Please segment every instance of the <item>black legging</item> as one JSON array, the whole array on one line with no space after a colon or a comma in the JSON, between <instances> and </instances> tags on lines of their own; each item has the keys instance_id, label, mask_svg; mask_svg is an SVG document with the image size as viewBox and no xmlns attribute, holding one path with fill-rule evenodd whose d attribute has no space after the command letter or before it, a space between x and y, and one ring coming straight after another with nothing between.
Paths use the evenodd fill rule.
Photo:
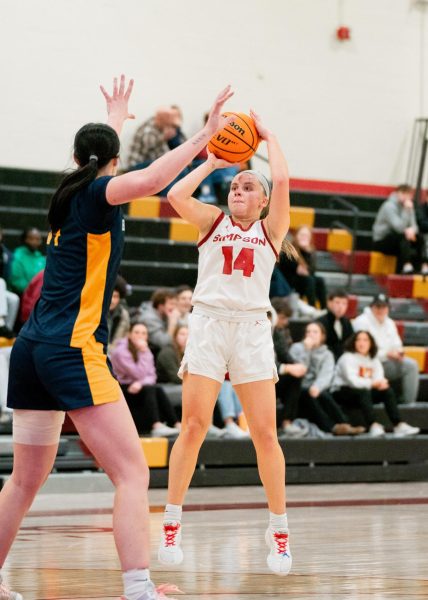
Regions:
<instances>
[{"instance_id":1,"label":"black legging","mask_svg":"<svg viewBox=\"0 0 428 600\"><path fill-rule=\"evenodd\" d=\"M294 377L291 375L287 374L285 375L279 375L279 379L276 385L276 395L281 401L283 405L279 418L281 422L285 420L292 421L297 418L298 414L299 401L302 379Z\"/></svg>"},{"instance_id":2,"label":"black legging","mask_svg":"<svg viewBox=\"0 0 428 600\"><path fill-rule=\"evenodd\" d=\"M328 391L324 391L316 398L311 397L307 388L300 394L299 409L299 414L314 423L324 431L331 432L336 424L341 423L348 423L349 421L342 410L333 397Z\"/></svg>"},{"instance_id":3,"label":"black legging","mask_svg":"<svg viewBox=\"0 0 428 600\"><path fill-rule=\"evenodd\" d=\"M305 296L309 305L315 306L317 300L318 300L322 309L326 308L326 287L324 279L321 277L313 274L307 275L302 275L296 274L290 282L296 291L301 296Z\"/></svg>"},{"instance_id":4,"label":"black legging","mask_svg":"<svg viewBox=\"0 0 428 600\"><path fill-rule=\"evenodd\" d=\"M398 424L401 420L397 404L396 396L391 388L385 390L369 389L359 389L345 386L333 393L335 400L345 407L356 406L362 411L367 429L376 421L374 410L374 404L379 403L383 403L388 416L394 426Z\"/></svg>"},{"instance_id":5,"label":"black legging","mask_svg":"<svg viewBox=\"0 0 428 600\"><path fill-rule=\"evenodd\" d=\"M404 233L394 233L389 234L383 239L373 243L373 249L397 257L397 265L396 272L400 273L405 263L411 262L417 271L420 267L422 262L426 259L425 255L424 240L423 236L419 234L416 234L416 241L412 242L406 239Z\"/></svg>"},{"instance_id":6,"label":"black legging","mask_svg":"<svg viewBox=\"0 0 428 600\"><path fill-rule=\"evenodd\" d=\"M178 420L175 410L161 385L153 384L155 385L144 385L142 389L136 394L129 393L127 389L129 385L121 385L121 387L137 429L139 433L145 433L150 432L154 423L166 421L169 426L173 426Z\"/></svg>"}]
</instances>

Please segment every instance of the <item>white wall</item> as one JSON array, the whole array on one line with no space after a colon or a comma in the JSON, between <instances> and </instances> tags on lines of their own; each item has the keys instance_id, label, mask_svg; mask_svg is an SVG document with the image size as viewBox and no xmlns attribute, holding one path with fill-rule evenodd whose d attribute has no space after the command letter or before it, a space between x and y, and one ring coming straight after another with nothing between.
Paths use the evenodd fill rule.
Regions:
<instances>
[{"instance_id":1,"label":"white wall","mask_svg":"<svg viewBox=\"0 0 428 600\"><path fill-rule=\"evenodd\" d=\"M0 111L1 127L0 166L61 170L69 165L73 133L86 121L104 119L104 106L98 83L109 84L113 76L123 72L137 79L131 108L137 115L137 122L127 124L122 141L126 149L136 125L150 116L156 105L175 102L183 107L186 133L194 133L217 90L230 81L237 92L229 108L245 112L253 105L278 135L286 151L293 177L386 184L394 184L405 177L409 141L414 117L428 115L428 81L424 67L428 67L428 9L416 8L411 0L147 0L0 0L0 58L1 72ZM352 41L340 43L333 36L339 23L351 27Z\"/></svg>"}]
</instances>

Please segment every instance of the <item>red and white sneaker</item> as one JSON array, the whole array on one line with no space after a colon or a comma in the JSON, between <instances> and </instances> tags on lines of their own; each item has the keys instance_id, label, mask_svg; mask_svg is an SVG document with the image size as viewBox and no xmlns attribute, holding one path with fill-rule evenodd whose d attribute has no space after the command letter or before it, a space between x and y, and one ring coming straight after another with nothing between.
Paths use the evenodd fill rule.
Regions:
<instances>
[{"instance_id":1,"label":"red and white sneaker","mask_svg":"<svg viewBox=\"0 0 428 600\"><path fill-rule=\"evenodd\" d=\"M292 563L292 557L289 545L289 535L288 531L279 529L274 531L269 526L264 537L267 545L270 549L270 552L267 557L267 563L270 570L275 573L282 576L288 575L291 569Z\"/></svg>"},{"instance_id":2,"label":"red and white sneaker","mask_svg":"<svg viewBox=\"0 0 428 600\"><path fill-rule=\"evenodd\" d=\"M181 524L177 521L164 521L161 539L158 551L158 559L162 564L169 565L179 565L183 560L184 556L181 547Z\"/></svg>"},{"instance_id":3,"label":"red and white sneaker","mask_svg":"<svg viewBox=\"0 0 428 600\"><path fill-rule=\"evenodd\" d=\"M0 577L0 600L23 600L23 596L19 593L13 592L3 583L1 576Z\"/></svg>"}]
</instances>

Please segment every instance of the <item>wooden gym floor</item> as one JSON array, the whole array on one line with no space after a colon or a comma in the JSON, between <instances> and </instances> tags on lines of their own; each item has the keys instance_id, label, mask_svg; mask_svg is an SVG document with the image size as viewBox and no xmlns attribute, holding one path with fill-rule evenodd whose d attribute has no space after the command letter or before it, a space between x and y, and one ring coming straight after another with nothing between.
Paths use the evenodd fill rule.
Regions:
<instances>
[{"instance_id":1,"label":"wooden gym floor","mask_svg":"<svg viewBox=\"0 0 428 600\"><path fill-rule=\"evenodd\" d=\"M184 514L183 527L185 560L181 568L166 570L156 562L156 548L162 517L161 508L165 499L165 490L151 490L152 578L157 583L176 583L185 593L182 599L245 600L284 599L294 600L391 599L428 599L428 482L394 484L296 485L288 488L288 509L294 565L289 577L279 577L269 573L265 564L266 548L263 540L267 517L262 489L255 487L191 489L188 498L188 511ZM22 593L25 600L117 599L121 593L121 578L111 531L111 492L76 494L42 494L36 500L23 526L3 571L12 588Z\"/></svg>"}]
</instances>

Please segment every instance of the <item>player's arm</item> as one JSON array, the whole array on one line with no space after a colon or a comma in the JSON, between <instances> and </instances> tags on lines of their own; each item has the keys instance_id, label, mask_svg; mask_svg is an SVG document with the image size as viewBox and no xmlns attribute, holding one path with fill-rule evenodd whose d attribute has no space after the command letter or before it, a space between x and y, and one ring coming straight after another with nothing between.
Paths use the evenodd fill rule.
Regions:
<instances>
[{"instance_id":1,"label":"player's arm","mask_svg":"<svg viewBox=\"0 0 428 600\"><path fill-rule=\"evenodd\" d=\"M271 196L269 207L269 213L265 220L265 224L271 240L279 252L282 242L288 231L290 223L289 173L287 163L281 148L275 135L262 124L259 116L251 110L251 116L255 122L260 135L267 142L268 156L271 174L272 187Z\"/></svg>"},{"instance_id":2,"label":"player's arm","mask_svg":"<svg viewBox=\"0 0 428 600\"><path fill-rule=\"evenodd\" d=\"M221 211L218 207L203 203L193 197L193 192L198 188L202 181L216 169L230 166L230 163L217 158L214 154L209 153L207 160L183 178L176 182L168 193L168 200L180 216L187 221L197 226L202 236L209 230Z\"/></svg>"},{"instance_id":3,"label":"player's arm","mask_svg":"<svg viewBox=\"0 0 428 600\"><path fill-rule=\"evenodd\" d=\"M109 204L116 205L146 196L156 194L178 176L179 174L206 145L215 132L226 126L233 117L225 117L220 114L224 104L233 94L228 85L216 98L204 128L183 144L159 158L146 168L128 173L111 179L107 186L106 197Z\"/></svg>"}]
</instances>

